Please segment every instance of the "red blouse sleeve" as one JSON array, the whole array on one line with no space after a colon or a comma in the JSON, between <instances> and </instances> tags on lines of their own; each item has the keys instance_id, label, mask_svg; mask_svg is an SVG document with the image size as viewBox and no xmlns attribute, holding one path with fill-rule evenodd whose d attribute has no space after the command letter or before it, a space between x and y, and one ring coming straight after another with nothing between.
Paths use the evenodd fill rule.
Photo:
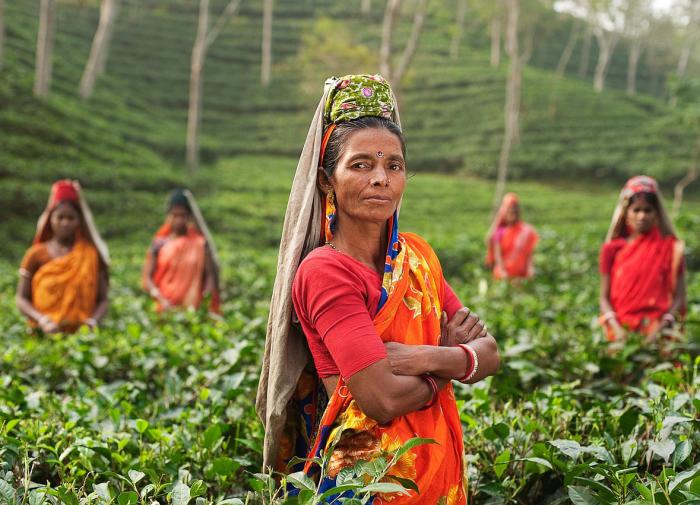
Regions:
<instances>
[{"instance_id":1,"label":"red blouse sleeve","mask_svg":"<svg viewBox=\"0 0 700 505\"><path fill-rule=\"evenodd\" d=\"M300 318L304 317L319 336L342 375L346 379L387 356L383 342L377 333L366 305L366 295L364 285L359 277L337 262L321 257L302 263L296 275L293 291L295 308Z\"/></svg>"},{"instance_id":2,"label":"red blouse sleeve","mask_svg":"<svg viewBox=\"0 0 700 505\"><path fill-rule=\"evenodd\" d=\"M449 284L445 279L444 282L444 290L443 309L447 314L449 320L453 317L456 312L463 307L463 305Z\"/></svg>"}]
</instances>

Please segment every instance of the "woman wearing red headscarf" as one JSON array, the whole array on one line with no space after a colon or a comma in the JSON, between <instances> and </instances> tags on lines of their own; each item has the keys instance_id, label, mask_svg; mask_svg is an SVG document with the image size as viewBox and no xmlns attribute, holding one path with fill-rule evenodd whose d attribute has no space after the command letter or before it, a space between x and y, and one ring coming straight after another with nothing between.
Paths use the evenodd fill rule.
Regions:
<instances>
[{"instance_id":1,"label":"woman wearing red headscarf","mask_svg":"<svg viewBox=\"0 0 700 505\"><path fill-rule=\"evenodd\" d=\"M487 235L488 250L486 262L487 266L493 269L493 275L495 279L531 278L534 274L532 256L539 237L534 228L520 219L520 210L518 198L515 193L507 193L504 198Z\"/></svg>"},{"instance_id":2,"label":"woman wearing red headscarf","mask_svg":"<svg viewBox=\"0 0 700 505\"><path fill-rule=\"evenodd\" d=\"M95 327L107 311L108 303L108 251L94 224L90 210L82 196L78 181L60 180L52 186L48 203L38 222L34 242L22 260L16 298L17 307L29 320L31 326L38 327L46 333L72 332L82 325Z\"/></svg>"},{"instance_id":3,"label":"woman wearing red headscarf","mask_svg":"<svg viewBox=\"0 0 700 505\"><path fill-rule=\"evenodd\" d=\"M205 297L211 296L209 311L219 313L219 264L214 244L202 215L190 191L179 189L171 193L166 221L157 232L149 249L144 267L142 282L144 288L157 303L158 312L174 307L199 307Z\"/></svg>"},{"instance_id":4,"label":"woman wearing red headscarf","mask_svg":"<svg viewBox=\"0 0 700 505\"><path fill-rule=\"evenodd\" d=\"M601 279L600 296L601 322L610 341L625 339L627 331L637 332L654 339L662 329L673 327L685 313L686 291L684 260L684 243L676 238L673 227L664 209L656 180L646 176L635 176L626 183L621 193L607 236L600 253L600 267Z\"/></svg>"}]
</instances>

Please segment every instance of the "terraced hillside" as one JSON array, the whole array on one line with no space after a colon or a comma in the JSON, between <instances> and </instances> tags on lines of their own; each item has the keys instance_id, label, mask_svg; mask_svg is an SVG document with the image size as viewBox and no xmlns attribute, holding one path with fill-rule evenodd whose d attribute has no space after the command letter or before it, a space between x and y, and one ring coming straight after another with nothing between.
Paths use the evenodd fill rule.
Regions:
<instances>
[{"instance_id":1,"label":"terraced hillside","mask_svg":"<svg viewBox=\"0 0 700 505\"><path fill-rule=\"evenodd\" d=\"M107 75L98 84L94 99L84 104L77 97L77 89L99 12L81 2L59 1L52 96L44 103L31 97L38 9L34 1L10 2L7 8L7 49L0 81L0 195L11 215L36 216L48 181L63 175L78 177L94 192L98 210L115 207L125 218L106 232L115 236L143 221L143 210L160 203L163 190L182 181L190 53L195 31L197 4L194 0L124 0L107 66ZM211 48L205 70L201 155L205 164L221 157L261 153L293 157L298 153L317 97L306 90L320 88L321 76L329 72L324 64L301 65L302 56L310 51L308 35L323 26L348 46L369 55L364 69L345 55L325 55L333 72L374 71L383 3L375 1L372 16L362 17L357 3L326 0L279 0L276 4L273 44L273 84L267 89L259 87L261 0L246 0L241 11ZM553 73L540 65L548 61L543 57L525 71L522 142L513 155L513 174L518 177L620 177L642 170L670 182L686 169L690 151L690 136L674 123L669 109L658 99L648 96L629 98L617 89L594 95L588 82L572 78L561 82L553 99ZM412 170L442 171L463 169L480 176L492 176L502 136L502 113L506 64L494 70L489 66L478 23L470 21L458 61L448 60L449 20L437 10L430 16L413 66L403 86L401 102ZM26 237L28 228L13 223L3 229L11 241ZM397 33L397 44L401 43L410 27L406 17ZM212 14L220 13L225 1L213 1Z\"/></svg>"}]
</instances>

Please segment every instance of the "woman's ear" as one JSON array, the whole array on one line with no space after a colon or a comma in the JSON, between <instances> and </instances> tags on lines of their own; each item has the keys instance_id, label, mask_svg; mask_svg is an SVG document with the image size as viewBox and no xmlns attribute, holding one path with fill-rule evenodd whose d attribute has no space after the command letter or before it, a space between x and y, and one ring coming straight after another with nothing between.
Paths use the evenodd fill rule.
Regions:
<instances>
[{"instance_id":1,"label":"woman's ear","mask_svg":"<svg viewBox=\"0 0 700 505\"><path fill-rule=\"evenodd\" d=\"M318 171L317 182L319 187L324 194L328 194L329 191L332 190L332 185L327 175L322 167L318 167Z\"/></svg>"}]
</instances>

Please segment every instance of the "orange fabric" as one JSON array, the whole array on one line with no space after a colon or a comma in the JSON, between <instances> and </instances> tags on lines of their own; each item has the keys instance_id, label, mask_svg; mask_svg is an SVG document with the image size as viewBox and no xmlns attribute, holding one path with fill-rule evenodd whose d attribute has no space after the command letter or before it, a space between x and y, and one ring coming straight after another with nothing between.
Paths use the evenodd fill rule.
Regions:
<instances>
[{"instance_id":1,"label":"orange fabric","mask_svg":"<svg viewBox=\"0 0 700 505\"><path fill-rule=\"evenodd\" d=\"M408 496L381 496L382 500L398 505L443 503L461 505L467 503L463 479L463 448L461 424L452 385L448 384L438 393L438 401L428 409L409 413L381 426L362 412L341 378L322 418L320 430L332 429L326 447L339 440L331 456L328 473L333 478L341 469L355 464L359 459L370 460L395 450L412 437L432 438L438 443L421 445L405 453L390 471L390 475L411 479L418 485L420 496L413 492ZM400 234L401 249L397 258L388 300L374 319L375 328L384 342L393 341L413 345L439 345L440 319L444 294L442 271L438 260L430 246L417 236L410 234ZM318 450L322 433L318 433L312 455ZM310 462L306 466L307 473L311 468Z\"/></svg>"},{"instance_id":2,"label":"orange fabric","mask_svg":"<svg viewBox=\"0 0 700 505\"><path fill-rule=\"evenodd\" d=\"M203 286L206 256L205 249L206 242L203 236L191 226L186 235L175 237L170 237L171 229L167 222L156 234L156 239L161 239L166 242L161 246L155 259L155 269L153 275L153 282L172 306L189 307L200 307L203 295ZM159 305L157 311L163 310ZM143 273L148 276L148 271Z\"/></svg>"},{"instance_id":3,"label":"orange fabric","mask_svg":"<svg viewBox=\"0 0 700 505\"><path fill-rule=\"evenodd\" d=\"M64 332L73 332L92 315L96 304L99 280L99 255L94 245L82 238L78 238L70 252L62 257L53 259L39 267L32 277L32 303L38 311L50 317Z\"/></svg>"},{"instance_id":4,"label":"orange fabric","mask_svg":"<svg viewBox=\"0 0 700 505\"><path fill-rule=\"evenodd\" d=\"M489 243L489 249L487 263L493 266L493 275L495 279L512 278L531 278L534 274L534 269L532 263L532 256L539 237L533 227L521 221L512 225L499 228Z\"/></svg>"},{"instance_id":5,"label":"orange fabric","mask_svg":"<svg viewBox=\"0 0 700 505\"><path fill-rule=\"evenodd\" d=\"M649 232L627 242L616 254L610 272L610 301L619 323L628 329L647 336L656 332L660 326L661 318L671 307L683 259L683 243L671 235L662 236L658 226ZM615 333L607 321L602 321L609 341L615 341Z\"/></svg>"},{"instance_id":6,"label":"orange fabric","mask_svg":"<svg viewBox=\"0 0 700 505\"><path fill-rule=\"evenodd\" d=\"M506 214L512 206L519 205L519 199L515 193L507 193L504 197L493 221L487 237L487 253L486 264L493 269L493 275L495 279L512 278L530 278L535 274L532 262L532 255L539 238L536 232L532 226L519 220L515 224L507 225L505 221Z\"/></svg>"}]
</instances>

